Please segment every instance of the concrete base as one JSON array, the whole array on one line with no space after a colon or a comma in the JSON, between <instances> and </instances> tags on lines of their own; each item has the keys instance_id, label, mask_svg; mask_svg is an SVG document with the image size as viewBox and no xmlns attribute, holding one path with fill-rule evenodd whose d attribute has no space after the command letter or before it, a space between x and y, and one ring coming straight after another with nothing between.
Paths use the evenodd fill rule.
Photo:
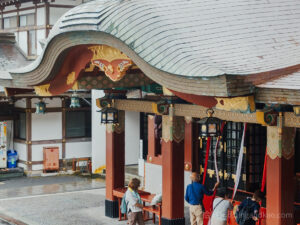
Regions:
<instances>
[{"instance_id":1,"label":"concrete base","mask_svg":"<svg viewBox=\"0 0 300 225\"><path fill-rule=\"evenodd\" d=\"M105 203L105 215L106 217L115 218L119 217L119 214L118 201L114 201L108 200L106 198Z\"/></svg>"},{"instance_id":2,"label":"concrete base","mask_svg":"<svg viewBox=\"0 0 300 225\"><path fill-rule=\"evenodd\" d=\"M37 170L33 171L26 171L24 172L27 177L42 177L40 176L44 177L48 176L65 175L73 175L75 172L71 170L55 172L48 173L44 173L43 170Z\"/></svg>"}]
</instances>

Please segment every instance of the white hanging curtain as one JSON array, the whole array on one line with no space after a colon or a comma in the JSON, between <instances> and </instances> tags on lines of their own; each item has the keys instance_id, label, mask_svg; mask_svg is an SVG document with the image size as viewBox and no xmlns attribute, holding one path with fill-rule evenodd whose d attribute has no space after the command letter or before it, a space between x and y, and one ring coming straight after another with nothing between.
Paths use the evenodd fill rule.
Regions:
<instances>
[{"instance_id":1,"label":"white hanging curtain","mask_svg":"<svg viewBox=\"0 0 300 225\"><path fill-rule=\"evenodd\" d=\"M244 127L242 139L239 153L238 161L237 163L236 176L234 190L232 197L232 199L234 199L239 183L241 175L242 166L243 158L243 154L244 142L245 136L247 125L247 123L244 123Z\"/></svg>"}]
</instances>

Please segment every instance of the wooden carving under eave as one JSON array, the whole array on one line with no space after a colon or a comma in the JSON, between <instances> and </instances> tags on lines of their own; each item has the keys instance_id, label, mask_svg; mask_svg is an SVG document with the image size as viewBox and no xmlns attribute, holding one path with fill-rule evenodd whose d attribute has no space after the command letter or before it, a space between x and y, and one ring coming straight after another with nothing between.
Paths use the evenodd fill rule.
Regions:
<instances>
[{"instance_id":1,"label":"wooden carving under eave","mask_svg":"<svg viewBox=\"0 0 300 225\"><path fill-rule=\"evenodd\" d=\"M126 73L126 72L131 65L132 67L132 60L119 50L109 46L103 45L96 45L88 48L93 52L93 56L91 62L95 66L99 67L100 70L104 72L106 76L110 78L113 81L118 81L122 79Z\"/></svg>"},{"instance_id":2,"label":"wooden carving under eave","mask_svg":"<svg viewBox=\"0 0 300 225\"><path fill-rule=\"evenodd\" d=\"M53 95L49 92L50 84L44 84L46 85L34 86L35 92L37 95L42 96L51 96Z\"/></svg>"},{"instance_id":3,"label":"wooden carving under eave","mask_svg":"<svg viewBox=\"0 0 300 225\"><path fill-rule=\"evenodd\" d=\"M254 96L245 96L241 97L225 98L219 98L217 97L216 99L218 102L215 107L217 109L228 111L246 113L250 113L255 111L255 105Z\"/></svg>"},{"instance_id":4,"label":"wooden carving under eave","mask_svg":"<svg viewBox=\"0 0 300 225\"><path fill-rule=\"evenodd\" d=\"M76 72L72 72L68 74L67 79L66 81L67 85L71 85L74 84L75 80L76 80L75 73Z\"/></svg>"},{"instance_id":5,"label":"wooden carving under eave","mask_svg":"<svg viewBox=\"0 0 300 225\"><path fill-rule=\"evenodd\" d=\"M279 113L275 111L271 110L267 110L269 111L256 111L256 116L258 123L265 126L267 125L272 126L276 126L277 124L278 117Z\"/></svg>"}]
</instances>

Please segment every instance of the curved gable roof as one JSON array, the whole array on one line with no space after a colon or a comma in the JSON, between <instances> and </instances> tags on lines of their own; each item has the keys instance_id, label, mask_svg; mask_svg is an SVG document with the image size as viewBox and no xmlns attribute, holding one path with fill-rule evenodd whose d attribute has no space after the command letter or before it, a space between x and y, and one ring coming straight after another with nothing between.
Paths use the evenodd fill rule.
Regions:
<instances>
[{"instance_id":1,"label":"curved gable roof","mask_svg":"<svg viewBox=\"0 0 300 225\"><path fill-rule=\"evenodd\" d=\"M113 36L120 40L132 49L135 53L152 66L167 73L192 77L211 76L216 76L224 74L234 74L238 75L251 74L274 70L300 64L300 2L296 0L290 0L282 1L278 0L264 1L238 0L119 0L95 0L71 9L60 19L51 32L48 42L59 34L72 31L88 30L104 32Z\"/></svg>"},{"instance_id":2,"label":"curved gable roof","mask_svg":"<svg viewBox=\"0 0 300 225\"><path fill-rule=\"evenodd\" d=\"M173 90L191 94L219 96L232 96L245 95L253 92L252 84L243 84L237 79L233 82L232 76L230 81L223 75L253 75L259 78L274 70L277 77L285 68L297 65L297 72L300 67L300 2L296 0L288 0L284 1L276 0L261 1L249 0L109 0L95 0L73 8L60 18L51 31L42 54L36 61L27 67L11 72L13 79L11 86L24 86L29 87L46 82L55 76L55 67L60 64L67 50L77 45L96 44L110 45L122 51L135 62L138 67L149 77L156 82ZM229 88L235 92L230 93ZM240 85L242 90L237 90Z\"/></svg>"}]
</instances>

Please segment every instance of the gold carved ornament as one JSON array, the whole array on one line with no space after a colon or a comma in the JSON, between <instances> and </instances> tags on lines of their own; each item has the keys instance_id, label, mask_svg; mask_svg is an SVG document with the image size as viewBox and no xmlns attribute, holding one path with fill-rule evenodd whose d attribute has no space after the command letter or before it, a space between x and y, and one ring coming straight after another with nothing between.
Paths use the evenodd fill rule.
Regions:
<instances>
[{"instance_id":1,"label":"gold carved ornament","mask_svg":"<svg viewBox=\"0 0 300 225\"><path fill-rule=\"evenodd\" d=\"M132 60L127 56L119 50L109 46L103 45L96 45L88 48L93 52L93 56L91 61L92 65L93 65L97 66L100 70L104 72L106 76L110 78L111 80L115 82L120 80L125 76L126 72L133 64Z\"/></svg>"},{"instance_id":2,"label":"gold carved ornament","mask_svg":"<svg viewBox=\"0 0 300 225\"><path fill-rule=\"evenodd\" d=\"M51 96L53 95L49 92L50 84L43 84L45 85L35 86L34 85L35 92L37 95L42 96Z\"/></svg>"},{"instance_id":3,"label":"gold carved ornament","mask_svg":"<svg viewBox=\"0 0 300 225\"><path fill-rule=\"evenodd\" d=\"M46 84L37 86L34 86L35 92L37 95L42 96L52 96L52 94L49 90L51 85L50 83ZM74 72L72 72L68 74L66 78L66 83L69 87L69 85L73 85L72 88L73 90L77 90L78 88L78 83L76 81L76 73Z\"/></svg>"},{"instance_id":4,"label":"gold carved ornament","mask_svg":"<svg viewBox=\"0 0 300 225\"><path fill-rule=\"evenodd\" d=\"M254 112L255 110L255 105L254 96L244 96L246 97L241 97L225 98L221 98L217 97L216 99L218 102L215 107L216 109L228 111L239 112Z\"/></svg>"}]
</instances>

